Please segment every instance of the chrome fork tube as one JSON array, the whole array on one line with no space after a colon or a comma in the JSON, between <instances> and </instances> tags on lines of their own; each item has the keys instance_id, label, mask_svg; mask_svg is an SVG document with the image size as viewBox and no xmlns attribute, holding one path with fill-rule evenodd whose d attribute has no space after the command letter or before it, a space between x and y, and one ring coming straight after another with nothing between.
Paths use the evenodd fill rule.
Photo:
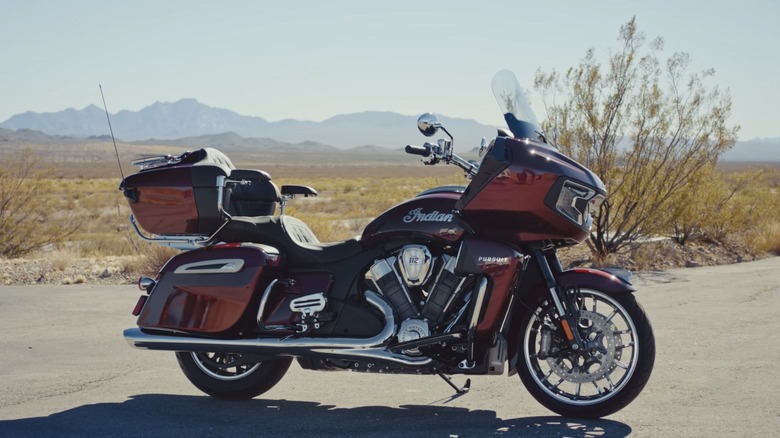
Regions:
<instances>
[{"instance_id":1,"label":"chrome fork tube","mask_svg":"<svg viewBox=\"0 0 780 438\"><path fill-rule=\"evenodd\" d=\"M488 279L483 276L480 280L474 299L474 304L472 313L469 322L467 334L467 358L464 364L463 362L459 364L459 368L464 369L469 369L473 368L475 364L474 355L474 341L476 330L487 293L488 283Z\"/></svg>"},{"instance_id":2,"label":"chrome fork tube","mask_svg":"<svg viewBox=\"0 0 780 438\"><path fill-rule=\"evenodd\" d=\"M559 322L565 333L568 341L573 350L579 350L581 346L584 346L578 332L576 316L574 313L577 309L569 309L567 304L564 299L564 293L558 286L547 256L541 248L532 249L534 258L538 264L546 282L549 291L559 316ZM559 262L555 258L555 267L559 273L561 269Z\"/></svg>"}]
</instances>

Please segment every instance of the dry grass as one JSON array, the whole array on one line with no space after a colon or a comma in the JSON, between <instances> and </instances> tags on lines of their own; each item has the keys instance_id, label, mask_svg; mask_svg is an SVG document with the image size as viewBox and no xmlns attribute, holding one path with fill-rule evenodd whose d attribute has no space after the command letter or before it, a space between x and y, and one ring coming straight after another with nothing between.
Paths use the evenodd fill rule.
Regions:
<instances>
[{"instance_id":1,"label":"dry grass","mask_svg":"<svg viewBox=\"0 0 780 438\"><path fill-rule=\"evenodd\" d=\"M59 271L65 271L73 265L74 259L78 256L71 251L67 250L57 250L45 255L51 264L51 269Z\"/></svg>"},{"instance_id":2,"label":"dry grass","mask_svg":"<svg viewBox=\"0 0 780 438\"><path fill-rule=\"evenodd\" d=\"M73 217L81 225L68 241L46 255L52 269L62 271L68 268L71 260L78 257L135 256L121 268L124 272L152 275L177 251L141 242L130 229L128 219L130 212L127 202L118 190L119 180L114 178L44 179L37 200L47 206L51 217ZM298 217L308 223L322 242L346 239L360 234L365 225L382 212L428 188L443 185L463 185L467 183L454 168L442 166L449 174L432 175L428 167L401 168L396 176L372 175L370 166L335 166L330 169L336 177L284 177L284 171L292 168L276 167L274 181L280 186L284 184L302 184L314 187L320 194L315 198L297 198L288 204L287 214ZM761 221L759 226L733 236L733 240L754 252L767 251L780 254L780 222L773 215ZM631 263L634 270L656 265L658 259L671 255L663 253L672 249L649 248L632 250ZM768 173L761 183L772 188L776 180L774 173ZM780 196L775 188L774 195L780 209ZM603 264L613 264L617 260L603 260ZM416 177L406 176L413 171L418 173Z\"/></svg>"},{"instance_id":3,"label":"dry grass","mask_svg":"<svg viewBox=\"0 0 780 438\"><path fill-rule=\"evenodd\" d=\"M125 272L137 275L144 275L154 277L169 259L181 251L171 248L148 244L144 244L143 248L144 253L126 262L123 268Z\"/></svg>"},{"instance_id":4,"label":"dry grass","mask_svg":"<svg viewBox=\"0 0 780 438\"><path fill-rule=\"evenodd\" d=\"M746 235L749 246L757 248L757 250L772 253L776 255L780 255L780 220L776 220L771 222L765 223L758 228L755 233L749 233Z\"/></svg>"}]
</instances>

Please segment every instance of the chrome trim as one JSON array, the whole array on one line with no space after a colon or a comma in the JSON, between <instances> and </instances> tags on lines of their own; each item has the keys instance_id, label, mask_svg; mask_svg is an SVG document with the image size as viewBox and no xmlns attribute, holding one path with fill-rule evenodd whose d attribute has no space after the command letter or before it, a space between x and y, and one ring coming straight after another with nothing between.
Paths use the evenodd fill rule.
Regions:
<instances>
[{"instance_id":1,"label":"chrome trim","mask_svg":"<svg viewBox=\"0 0 780 438\"><path fill-rule=\"evenodd\" d=\"M487 289L488 285L488 279L485 277L483 277L480 282L475 299L475 303L473 312L470 319L468 327L469 331L476 330L486 294Z\"/></svg>"},{"instance_id":2,"label":"chrome trim","mask_svg":"<svg viewBox=\"0 0 780 438\"><path fill-rule=\"evenodd\" d=\"M430 277L432 273L431 268L433 260L430 252L426 246L422 245L406 245L398 252L398 266L400 271L400 275L404 281L408 286L418 286L424 284ZM418 257L417 264L412 261L413 257Z\"/></svg>"},{"instance_id":3,"label":"chrome trim","mask_svg":"<svg viewBox=\"0 0 780 438\"><path fill-rule=\"evenodd\" d=\"M202 235L164 235L153 237L145 236L138 226L133 214L131 214L129 220L135 232L142 240L158 244L162 246L166 246L185 250L194 249L204 246L210 239L208 236Z\"/></svg>"},{"instance_id":4,"label":"chrome trim","mask_svg":"<svg viewBox=\"0 0 780 438\"><path fill-rule=\"evenodd\" d=\"M174 272L174 274L211 274L234 273L240 272L245 263L243 259L216 259L214 260L210 260L190 263L179 266ZM213 268L197 269L200 267L210 266L222 264L222 266L218 268Z\"/></svg>"},{"instance_id":5,"label":"chrome trim","mask_svg":"<svg viewBox=\"0 0 780 438\"><path fill-rule=\"evenodd\" d=\"M384 259L375 262L369 270L369 271L373 278L371 279L375 282L393 271L389 263ZM388 258L394 261L395 257Z\"/></svg>"},{"instance_id":6,"label":"chrome trim","mask_svg":"<svg viewBox=\"0 0 780 438\"><path fill-rule=\"evenodd\" d=\"M379 295L372 291L366 291L365 296L368 303L378 309L385 316L385 325L378 334L370 338L281 338L227 339L201 338L184 335L156 335L144 333L138 327L124 330L124 337L130 346L141 349L172 351L197 351L276 355L283 356L309 356L316 355L350 360L371 359L409 366L420 366L430 364L433 360L426 357L414 358L401 354L393 353L380 346L392 338L395 332L395 319L390 305Z\"/></svg>"},{"instance_id":7,"label":"chrome trim","mask_svg":"<svg viewBox=\"0 0 780 438\"><path fill-rule=\"evenodd\" d=\"M473 311L469 322L467 334L467 359L462 363L466 366L462 368L460 363L458 366L463 369L469 369L473 368L475 363L474 358L474 340L477 327L487 291L488 283L487 277L482 277L476 293Z\"/></svg>"},{"instance_id":8,"label":"chrome trim","mask_svg":"<svg viewBox=\"0 0 780 438\"><path fill-rule=\"evenodd\" d=\"M257 316L257 322L260 329L266 331L292 330L295 328L281 325L266 326L263 322L263 317L268 298L272 290L279 281L277 279L273 279L269 284L264 291L260 301Z\"/></svg>"},{"instance_id":9,"label":"chrome trim","mask_svg":"<svg viewBox=\"0 0 780 438\"><path fill-rule=\"evenodd\" d=\"M169 165L177 164L181 162L181 156L165 155L155 156L145 157L137 160L131 161L131 165L138 166L140 171L152 169Z\"/></svg>"},{"instance_id":10,"label":"chrome trim","mask_svg":"<svg viewBox=\"0 0 780 438\"><path fill-rule=\"evenodd\" d=\"M221 175L216 177L217 202L217 208L220 213L225 214L223 207L224 191L226 185L227 177Z\"/></svg>"},{"instance_id":11,"label":"chrome trim","mask_svg":"<svg viewBox=\"0 0 780 438\"><path fill-rule=\"evenodd\" d=\"M308 315L324 310L327 303L327 299L323 293L316 293L303 296L292 300L289 306L291 311Z\"/></svg>"},{"instance_id":12,"label":"chrome trim","mask_svg":"<svg viewBox=\"0 0 780 438\"><path fill-rule=\"evenodd\" d=\"M228 214L223 212L226 217L226 219L211 236L199 235L159 235L155 237L146 236L139 228L133 214L131 214L129 220L135 232L142 240L164 246L171 247L182 250L191 250L196 249L210 245L214 243L215 236L228 224L232 218Z\"/></svg>"},{"instance_id":13,"label":"chrome trim","mask_svg":"<svg viewBox=\"0 0 780 438\"><path fill-rule=\"evenodd\" d=\"M505 333L505 330L509 321L509 317L513 312L515 298L515 294L510 295L510 301L507 307L507 310L504 315L502 322L500 326L499 333Z\"/></svg>"},{"instance_id":14,"label":"chrome trim","mask_svg":"<svg viewBox=\"0 0 780 438\"><path fill-rule=\"evenodd\" d=\"M146 276L142 276L138 279L137 284L139 288L140 289L144 291L150 291L156 284L156 280Z\"/></svg>"}]
</instances>

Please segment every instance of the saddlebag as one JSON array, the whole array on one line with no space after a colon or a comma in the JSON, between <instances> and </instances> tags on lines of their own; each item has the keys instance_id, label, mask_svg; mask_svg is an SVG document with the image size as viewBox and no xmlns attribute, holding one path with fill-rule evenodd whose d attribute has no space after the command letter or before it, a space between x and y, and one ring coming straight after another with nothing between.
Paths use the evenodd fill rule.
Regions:
<instances>
[{"instance_id":1,"label":"saddlebag","mask_svg":"<svg viewBox=\"0 0 780 438\"><path fill-rule=\"evenodd\" d=\"M256 307L260 295L267 284L260 284L261 275L265 269L273 269L280 264L279 252L271 246L244 243L216 245L179 254L169 260L160 272L158 280L140 314L137 323L143 329L172 330L184 332L217 335L233 330L240 330L241 321L252 301ZM247 316L248 326L257 327L255 314Z\"/></svg>"}]
</instances>

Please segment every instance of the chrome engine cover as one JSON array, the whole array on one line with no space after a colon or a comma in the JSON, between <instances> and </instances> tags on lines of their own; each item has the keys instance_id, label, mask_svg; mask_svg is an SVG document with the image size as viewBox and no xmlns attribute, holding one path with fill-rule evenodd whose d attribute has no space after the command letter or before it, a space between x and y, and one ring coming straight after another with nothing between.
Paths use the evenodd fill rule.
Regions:
<instances>
[{"instance_id":1,"label":"chrome engine cover","mask_svg":"<svg viewBox=\"0 0 780 438\"><path fill-rule=\"evenodd\" d=\"M402 343L428 337L430 334L427 321L420 319L407 319L400 324L400 326L397 337L399 343Z\"/></svg>"},{"instance_id":2,"label":"chrome engine cover","mask_svg":"<svg viewBox=\"0 0 780 438\"><path fill-rule=\"evenodd\" d=\"M427 281L430 276L433 259L428 248L422 245L406 245L398 252L398 265L401 277L407 285L411 287L421 285Z\"/></svg>"}]
</instances>

